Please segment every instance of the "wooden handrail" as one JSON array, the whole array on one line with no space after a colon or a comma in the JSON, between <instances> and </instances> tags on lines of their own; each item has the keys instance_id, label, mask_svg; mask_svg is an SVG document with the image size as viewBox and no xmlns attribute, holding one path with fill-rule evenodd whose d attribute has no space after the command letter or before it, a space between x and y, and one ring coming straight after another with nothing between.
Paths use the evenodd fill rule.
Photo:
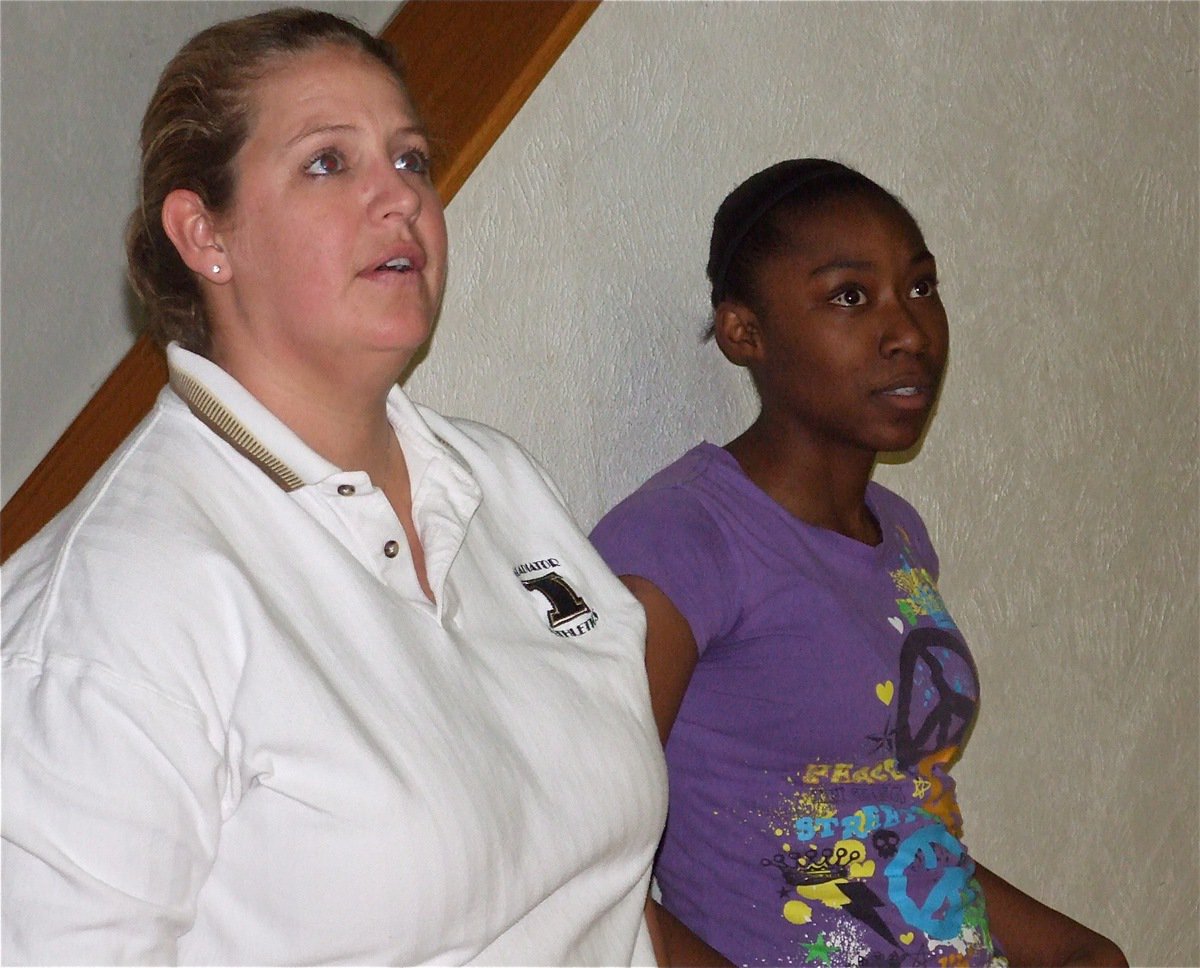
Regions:
<instances>
[{"instance_id":1,"label":"wooden handrail","mask_svg":"<svg viewBox=\"0 0 1200 968\"><path fill-rule=\"evenodd\" d=\"M406 66L410 94L435 139L435 183L445 203L450 201L597 6L600 0L407 0L379 35L398 50ZM162 354L142 335L39 464L0 512L0 562L6 559L78 494L86 483L150 409L167 376Z\"/></svg>"},{"instance_id":2,"label":"wooden handrail","mask_svg":"<svg viewBox=\"0 0 1200 968\"><path fill-rule=\"evenodd\" d=\"M400 52L413 98L436 141L435 179L444 201L449 202L599 4L599 0L556 2L535 0L409 0L380 34Z\"/></svg>"}]
</instances>

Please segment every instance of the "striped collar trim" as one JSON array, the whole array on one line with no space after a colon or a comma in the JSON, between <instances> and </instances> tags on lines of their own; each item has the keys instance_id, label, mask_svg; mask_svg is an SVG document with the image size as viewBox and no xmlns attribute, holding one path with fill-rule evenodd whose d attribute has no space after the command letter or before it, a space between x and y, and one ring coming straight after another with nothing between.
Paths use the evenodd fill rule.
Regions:
<instances>
[{"instance_id":1,"label":"striped collar trim","mask_svg":"<svg viewBox=\"0 0 1200 968\"><path fill-rule=\"evenodd\" d=\"M173 370L170 374L170 385L200 420L237 450L252 461L286 492L294 491L304 486L304 480L242 424L205 386L188 374Z\"/></svg>"},{"instance_id":2,"label":"striped collar trim","mask_svg":"<svg viewBox=\"0 0 1200 968\"><path fill-rule=\"evenodd\" d=\"M167 355L170 386L196 417L239 452L250 460L284 491L290 492L338 473L339 469L314 452L231 376L211 361L173 343L167 347Z\"/></svg>"},{"instance_id":3,"label":"striped collar trim","mask_svg":"<svg viewBox=\"0 0 1200 968\"><path fill-rule=\"evenodd\" d=\"M208 359L172 343L166 348L170 387L196 417L260 469L287 493L347 473L313 450L226 371ZM466 461L429 426L423 414L398 385L393 387L388 398L388 417L404 449L411 479L417 483L431 462L446 457L469 474Z\"/></svg>"}]
</instances>

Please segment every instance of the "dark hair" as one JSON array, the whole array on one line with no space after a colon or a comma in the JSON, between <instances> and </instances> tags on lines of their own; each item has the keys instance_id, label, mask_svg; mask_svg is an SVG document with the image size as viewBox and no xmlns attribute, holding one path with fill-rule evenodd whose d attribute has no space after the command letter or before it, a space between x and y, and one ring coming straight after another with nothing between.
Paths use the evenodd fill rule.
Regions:
<instances>
[{"instance_id":1,"label":"dark hair","mask_svg":"<svg viewBox=\"0 0 1200 968\"><path fill-rule=\"evenodd\" d=\"M791 243L787 228L790 217L812 210L829 199L859 194L881 199L892 205L915 226L915 220L898 198L861 173L838 162L819 158L803 158L779 162L747 178L723 200L714 218L707 272L712 287L711 298L714 309L722 300L731 299L753 307L756 301L755 270L764 258L784 250ZM711 338L714 329L710 326L705 338Z\"/></svg>"},{"instance_id":2,"label":"dark hair","mask_svg":"<svg viewBox=\"0 0 1200 968\"><path fill-rule=\"evenodd\" d=\"M299 8L282 8L216 24L191 38L165 67L142 120L138 201L126 228L126 248L130 283L146 308L148 335L161 346L174 339L192 351L208 354L211 344L211 332L199 285L162 228L162 206L167 195L178 187L194 191L210 211L222 212L232 200L235 186L234 158L246 140L251 126L250 87L269 72L273 59L330 44L342 45L375 58L404 87L403 73L393 49L352 22L326 12Z\"/></svg>"}]
</instances>

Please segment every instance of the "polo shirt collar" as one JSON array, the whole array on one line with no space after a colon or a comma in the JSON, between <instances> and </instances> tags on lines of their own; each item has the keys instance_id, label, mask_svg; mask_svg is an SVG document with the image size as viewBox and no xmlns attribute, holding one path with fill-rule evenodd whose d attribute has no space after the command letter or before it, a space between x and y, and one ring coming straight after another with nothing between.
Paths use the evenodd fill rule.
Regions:
<instances>
[{"instance_id":1,"label":"polo shirt collar","mask_svg":"<svg viewBox=\"0 0 1200 968\"><path fill-rule=\"evenodd\" d=\"M167 346L168 379L172 389L201 421L258 467L282 489L289 492L321 482L344 471L314 451L233 377L215 363L172 342ZM405 448L413 481L417 480L434 453L450 449L430 429L398 385L388 395L388 418ZM457 454L450 453L456 464L462 464Z\"/></svg>"}]
</instances>

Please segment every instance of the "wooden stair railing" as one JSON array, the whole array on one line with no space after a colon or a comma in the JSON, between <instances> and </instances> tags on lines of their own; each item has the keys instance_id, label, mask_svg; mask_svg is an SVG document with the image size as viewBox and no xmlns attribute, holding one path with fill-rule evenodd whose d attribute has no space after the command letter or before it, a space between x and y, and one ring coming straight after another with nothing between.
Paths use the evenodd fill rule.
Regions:
<instances>
[{"instance_id":1,"label":"wooden stair railing","mask_svg":"<svg viewBox=\"0 0 1200 968\"><path fill-rule=\"evenodd\" d=\"M406 68L411 94L435 141L435 183L444 202L449 202L598 5L600 0L408 0L379 34L399 51ZM150 409L167 376L163 354L142 335L23 484L0 511L0 561L5 560L79 493L84 485Z\"/></svg>"}]
</instances>

